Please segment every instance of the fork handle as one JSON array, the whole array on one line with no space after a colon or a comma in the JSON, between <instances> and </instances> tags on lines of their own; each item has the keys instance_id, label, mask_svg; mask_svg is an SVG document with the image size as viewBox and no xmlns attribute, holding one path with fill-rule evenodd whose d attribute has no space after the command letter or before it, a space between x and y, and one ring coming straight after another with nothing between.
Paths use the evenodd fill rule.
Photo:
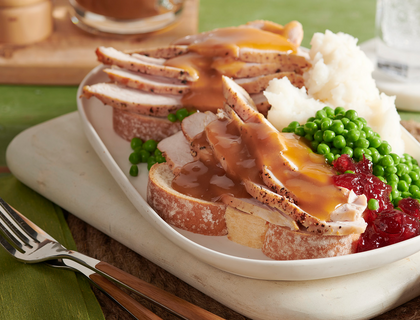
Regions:
<instances>
[{"instance_id":1,"label":"fork handle","mask_svg":"<svg viewBox=\"0 0 420 320\"><path fill-rule=\"evenodd\" d=\"M118 280L129 288L134 289L138 294L162 306L170 311L174 312L185 319L219 320L224 319L182 299L151 284L133 276L105 262L101 261L95 267L99 270Z\"/></svg>"},{"instance_id":2,"label":"fork handle","mask_svg":"<svg viewBox=\"0 0 420 320\"><path fill-rule=\"evenodd\" d=\"M90 280L100 287L102 291L103 290L135 317L142 320L163 320L161 318L149 310L127 294L115 285L110 281L104 277L96 273L94 273L89 276Z\"/></svg>"}]
</instances>

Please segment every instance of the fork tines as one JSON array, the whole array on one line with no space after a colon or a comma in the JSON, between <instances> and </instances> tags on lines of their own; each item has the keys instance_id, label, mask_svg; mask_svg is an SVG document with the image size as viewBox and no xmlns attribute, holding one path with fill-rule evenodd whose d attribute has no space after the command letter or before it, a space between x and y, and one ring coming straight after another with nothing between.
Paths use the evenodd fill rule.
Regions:
<instances>
[{"instance_id":1,"label":"fork tines","mask_svg":"<svg viewBox=\"0 0 420 320\"><path fill-rule=\"evenodd\" d=\"M29 227L23 219L16 213L14 209L9 206L4 200L0 198L0 232L4 238L0 237L0 242L5 249L12 253L15 249L21 252L25 252L24 247L26 246L32 249L31 241L28 237L33 238L31 234L33 230Z\"/></svg>"}]
</instances>

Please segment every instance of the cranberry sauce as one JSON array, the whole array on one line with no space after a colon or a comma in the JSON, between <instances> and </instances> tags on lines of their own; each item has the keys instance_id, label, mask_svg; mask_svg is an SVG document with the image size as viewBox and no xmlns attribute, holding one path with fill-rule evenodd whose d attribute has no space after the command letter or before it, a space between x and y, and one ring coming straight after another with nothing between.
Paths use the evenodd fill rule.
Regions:
<instances>
[{"instance_id":1,"label":"cranberry sauce","mask_svg":"<svg viewBox=\"0 0 420 320\"><path fill-rule=\"evenodd\" d=\"M393 244L413 237L419 235L420 229L420 205L418 201L411 198L401 199L398 205L398 210L394 208L390 200L391 187L372 174L372 164L369 160L364 158L356 164L348 155L344 154L333 163L334 167L340 174L333 178L335 185L352 190L358 195L364 194L369 202L370 199L376 199L380 207L376 210L365 209L364 217L368 225L365 232L361 235L358 245L357 252L365 251ZM347 171L351 171L355 173L343 173Z\"/></svg>"}]
</instances>

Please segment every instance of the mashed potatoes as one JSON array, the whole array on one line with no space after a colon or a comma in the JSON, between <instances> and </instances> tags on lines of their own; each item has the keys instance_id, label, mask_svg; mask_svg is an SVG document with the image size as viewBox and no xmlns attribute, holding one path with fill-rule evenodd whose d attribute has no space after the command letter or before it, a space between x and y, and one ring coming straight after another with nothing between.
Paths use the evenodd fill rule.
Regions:
<instances>
[{"instance_id":1,"label":"mashed potatoes","mask_svg":"<svg viewBox=\"0 0 420 320\"><path fill-rule=\"evenodd\" d=\"M373 65L357 45L357 40L349 35L341 33L335 34L327 30L325 34L317 33L313 36L309 54L312 65L311 69L304 74L305 84L308 90L295 88L287 78L272 80L264 93L272 107L268 114L267 118L276 128L280 130L295 120L303 123L317 111L327 105L333 107L341 106L347 109L355 109L360 116L365 118L372 129L380 134L382 139L388 141L392 147L393 152L401 155L404 151L404 144L401 138L400 118L395 107L395 98L380 94L372 77Z\"/></svg>"}]
</instances>

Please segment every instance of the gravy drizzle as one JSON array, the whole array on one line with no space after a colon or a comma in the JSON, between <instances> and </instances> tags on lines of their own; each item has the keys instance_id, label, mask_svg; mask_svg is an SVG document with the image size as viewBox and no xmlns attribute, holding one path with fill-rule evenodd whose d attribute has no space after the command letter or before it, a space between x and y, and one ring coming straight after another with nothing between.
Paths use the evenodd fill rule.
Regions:
<instances>
[{"instance_id":1,"label":"gravy drizzle","mask_svg":"<svg viewBox=\"0 0 420 320\"><path fill-rule=\"evenodd\" d=\"M243 27L235 27L218 29L208 32L185 37L173 43L175 45L188 45L188 53L167 60L164 65L180 68L186 70L193 75L198 75L198 80L190 83L191 91L183 96L182 101L183 105L191 108L193 107L201 111L210 111L217 112L217 108L223 108L224 100L222 89L221 75L225 75L229 76L232 72L242 67L245 63L238 60L239 52L240 48L247 48L269 50L281 51L285 53L297 53L297 46L293 44L284 36L276 33L254 28L241 26Z\"/></svg>"}]
</instances>

